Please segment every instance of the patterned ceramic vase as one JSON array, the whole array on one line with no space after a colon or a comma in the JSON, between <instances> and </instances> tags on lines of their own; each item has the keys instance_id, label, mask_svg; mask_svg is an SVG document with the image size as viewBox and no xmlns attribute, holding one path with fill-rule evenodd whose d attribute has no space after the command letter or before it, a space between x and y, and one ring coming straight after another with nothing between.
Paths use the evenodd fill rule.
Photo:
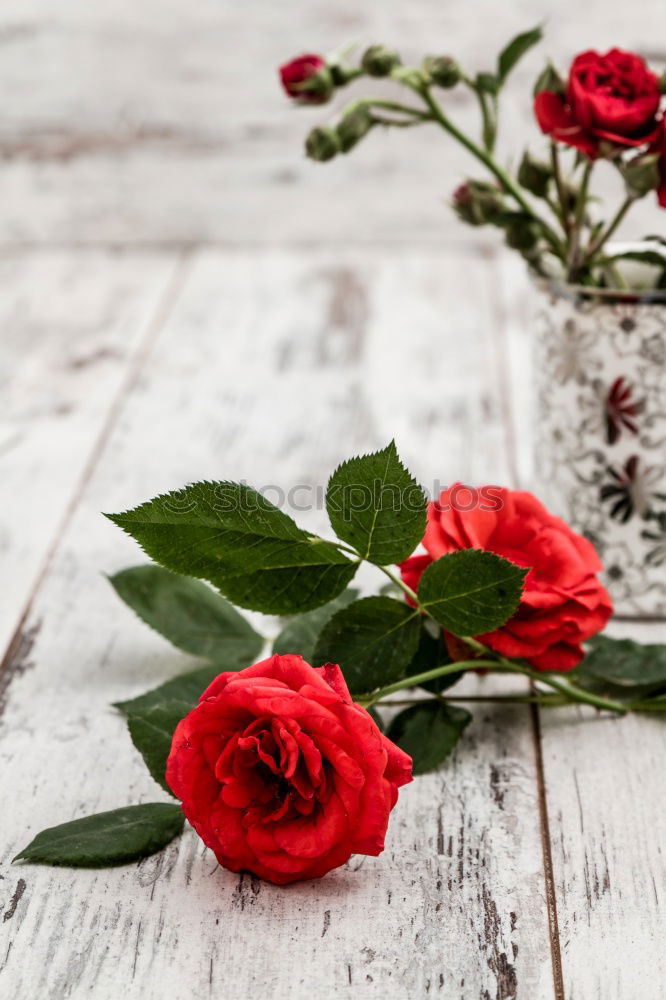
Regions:
<instances>
[{"instance_id":1,"label":"patterned ceramic vase","mask_svg":"<svg viewBox=\"0 0 666 1000\"><path fill-rule=\"evenodd\" d=\"M534 365L537 406L534 489L548 507L594 543L605 566L605 582L613 597L617 616L666 619L666 292L622 294L550 284L540 286L540 307L537 314Z\"/></svg>"}]
</instances>

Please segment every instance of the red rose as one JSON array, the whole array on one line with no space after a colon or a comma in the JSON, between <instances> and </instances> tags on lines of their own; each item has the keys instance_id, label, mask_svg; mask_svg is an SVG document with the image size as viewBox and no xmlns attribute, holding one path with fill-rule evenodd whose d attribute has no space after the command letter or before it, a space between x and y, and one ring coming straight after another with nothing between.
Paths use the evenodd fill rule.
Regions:
<instances>
[{"instance_id":1,"label":"red rose","mask_svg":"<svg viewBox=\"0 0 666 1000\"><path fill-rule=\"evenodd\" d=\"M316 54L305 54L292 60L281 67L279 71L283 88L289 96L300 103L313 104L325 103L329 98L334 88L333 83L324 58Z\"/></svg>"},{"instance_id":2,"label":"red rose","mask_svg":"<svg viewBox=\"0 0 666 1000\"><path fill-rule=\"evenodd\" d=\"M299 656L277 655L244 670L220 674L202 695L199 705L180 722L175 731L166 774L169 786L182 803L184 814L223 866L235 872L247 870L278 885L319 876L345 863L352 854L379 855L383 849L389 815L398 798L397 788L411 781L411 759L382 735L369 714L352 700L339 667L331 664L315 670Z\"/></svg>"},{"instance_id":3,"label":"red rose","mask_svg":"<svg viewBox=\"0 0 666 1000\"><path fill-rule=\"evenodd\" d=\"M456 497L464 487L456 484L442 493L438 502L429 504L427 525L423 543L429 555L412 557L401 566L403 580L414 589L423 571L430 562L449 552L473 548L491 551L523 567L530 567L520 605L512 619L497 631L477 637L490 648L507 657L524 659L538 669L553 671L571 670L584 655L580 643L602 630L612 612L611 598L596 577L602 566L591 543L571 530L565 522L552 516L538 500L529 493L493 488L493 497L502 501L499 509L485 510L479 505L464 511L455 507Z\"/></svg>"},{"instance_id":4,"label":"red rose","mask_svg":"<svg viewBox=\"0 0 666 1000\"><path fill-rule=\"evenodd\" d=\"M599 155L600 143L605 142L617 147L634 147L653 142L660 128L657 118L661 97L659 81L640 57L614 48L604 56L589 50L576 57L572 64L565 95L544 91L535 96L535 113L542 131L556 140L576 148L592 159Z\"/></svg>"}]
</instances>

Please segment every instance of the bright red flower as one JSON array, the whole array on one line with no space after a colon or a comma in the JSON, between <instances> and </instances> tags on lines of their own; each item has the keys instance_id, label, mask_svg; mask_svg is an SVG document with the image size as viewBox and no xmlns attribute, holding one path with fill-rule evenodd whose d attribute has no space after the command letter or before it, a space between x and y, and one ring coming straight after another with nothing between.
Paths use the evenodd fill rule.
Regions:
<instances>
[{"instance_id":1,"label":"bright red flower","mask_svg":"<svg viewBox=\"0 0 666 1000\"><path fill-rule=\"evenodd\" d=\"M423 542L428 554L413 557L401 565L403 580L414 590L422 573L430 562L448 553L464 549L479 549L493 552L524 568L530 567L518 611L503 627L478 638L490 648L507 657L525 660L537 669L552 671L571 670L583 656L581 643L601 631L612 613L611 598L596 577L602 566L591 543L571 530L566 523L555 517L530 493L492 488L501 505L479 505L470 510L456 509L455 498L460 493L461 483L442 492L438 501L429 504L427 526Z\"/></svg>"},{"instance_id":2,"label":"bright red flower","mask_svg":"<svg viewBox=\"0 0 666 1000\"><path fill-rule=\"evenodd\" d=\"M565 95L544 91L535 96L534 111L542 131L558 141L574 147L593 160L599 155L602 141L620 149L654 143L662 125L657 117L661 98L659 80L639 56L617 49L613 49L604 55L588 50L575 58L572 64Z\"/></svg>"},{"instance_id":3,"label":"bright red flower","mask_svg":"<svg viewBox=\"0 0 666 1000\"><path fill-rule=\"evenodd\" d=\"M223 866L235 872L246 870L278 885L320 876L345 863L352 854L378 855L382 852L390 813L397 800L399 787L411 781L411 758L382 735L369 714L352 701L339 666L329 664L315 670L299 656L277 655L241 671L221 673L202 695L198 706L177 725L167 766L167 783L182 804L186 817Z\"/></svg>"},{"instance_id":4,"label":"bright red flower","mask_svg":"<svg viewBox=\"0 0 666 1000\"><path fill-rule=\"evenodd\" d=\"M283 87L288 96L300 103L313 104L326 103L333 89L333 83L327 71L326 59L317 54L303 54L279 68L280 76Z\"/></svg>"}]
</instances>

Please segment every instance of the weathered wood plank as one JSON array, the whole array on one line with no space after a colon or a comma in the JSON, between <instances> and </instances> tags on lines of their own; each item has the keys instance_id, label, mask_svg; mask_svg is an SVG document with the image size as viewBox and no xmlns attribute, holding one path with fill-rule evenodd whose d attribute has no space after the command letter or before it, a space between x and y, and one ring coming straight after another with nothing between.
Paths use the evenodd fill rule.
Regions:
<instances>
[{"instance_id":1,"label":"weathered wood plank","mask_svg":"<svg viewBox=\"0 0 666 1000\"><path fill-rule=\"evenodd\" d=\"M333 239L340 242L486 241L486 237L458 224L441 204L464 176L484 174L464 152L429 128L404 134L372 135L354 154L322 167L308 163L300 151L306 130L327 117L328 109L294 112L278 89L275 68L295 53L331 49L350 39L399 45L407 61L418 61L426 48L453 54L472 72L489 69L502 42L552 13L550 5L495 4L492 0L475 0L473 17L463 0L434 5L428 0L390 7L382 0L353 5L302 0L286 5L254 0L251 17L242 5L171 0L167 12L159 1L97 0L93 5L70 2L55 6L47 0L4 0L0 23L0 86L9 96L0 132L0 198L3 208L0 242L98 241L231 241L235 243ZM538 150L541 141L531 113L531 84L549 54L566 66L576 51L622 44L664 60L662 0L643 0L640 18L631 6L563 0L547 24L547 41L525 59L508 85L502 133L502 154L515 161L528 141ZM478 116L474 97L463 90L445 96L447 107L478 135ZM654 230L655 204L650 198L638 207L635 234ZM479 24L492 24L492 32L478 31Z\"/></svg>"},{"instance_id":2,"label":"weathered wood plank","mask_svg":"<svg viewBox=\"0 0 666 1000\"><path fill-rule=\"evenodd\" d=\"M666 741L663 718L646 715L623 718L600 716L583 708L542 715L543 751L566 1000L626 1000L631 997L661 1000L666 976L666 954L663 945L666 934L666 861L663 848ZM666 642L666 626L640 626L624 624L614 626L614 633L653 642Z\"/></svg>"},{"instance_id":3,"label":"weathered wood plank","mask_svg":"<svg viewBox=\"0 0 666 1000\"><path fill-rule=\"evenodd\" d=\"M137 357L151 333L151 325L175 267L173 258L93 252L46 252L0 258L0 326L1 330L0 385L2 408L0 415L0 550L3 582L0 606L0 660L6 648L107 421L109 411L132 372Z\"/></svg>"},{"instance_id":4,"label":"weathered wood plank","mask_svg":"<svg viewBox=\"0 0 666 1000\"><path fill-rule=\"evenodd\" d=\"M666 955L663 944L666 928L664 893L666 870L662 843L664 826L663 810L666 733L663 719L642 715L619 719L582 708L540 712L543 771L547 801L549 834L565 996L567 1000L626 1000L634 997L661 1000L666 972ZM535 301L518 261L503 260L499 272L498 293L503 301L503 336L512 365L507 404L512 415L515 452L523 485L530 486L530 318ZM666 642L666 625L613 624L610 631L648 642Z\"/></svg>"},{"instance_id":5,"label":"weathered wood plank","mask_svg":"<svg viewBox=\"0 0 666 1000\"><path fill-rule=\"evenodd\" d=\"M13 680L0 737L0 796L13 807L2 829L0 980L7 995L126 998L174 996L246 997L265 992L290 1000L315 996L544 998L553 996L530 715L521 708L480 709L455 757L439 773L419 779L402 794L383 857L358 860L322 881L281 890L221 871L191 832L156 859L113 871L77 872L6 864L27 838L46 824L129 801L156 799L160 794L124 736L122 720L107 707L185 666L115 600L100 574L142 559L132 544L99 516L99 509L118 509L196 477L244 476L256 485L322 485L335 462L355 451L383 445L392 435L418 475L507 478L504 437L498 413L493 347L485 335L491 324L490 278L463 257L318 255L199 254L185 291L133 390L66 534L25 627L36 631L28 668ZM319 508L298 515L314 529L324 527L325 513ZM404 365L406 342L415 364Z\"/></svg>"}]
</instances>

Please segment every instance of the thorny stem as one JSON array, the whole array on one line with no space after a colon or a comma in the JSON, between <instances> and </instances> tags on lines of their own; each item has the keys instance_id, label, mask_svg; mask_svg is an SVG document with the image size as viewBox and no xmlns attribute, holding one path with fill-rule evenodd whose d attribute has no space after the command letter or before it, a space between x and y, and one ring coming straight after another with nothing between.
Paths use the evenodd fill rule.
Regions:
<instances>
[{"instance_id":1,"label":"thorny stem","mask_svg":"<svg viewBox=\"0 0 666 1000\"><path fill-rule=\"evenodd\" d=\"M430 110L433 119L437 122L475 157L481 161L500 183L505 191L512 196L525 213L539 225L547 241L558 256L562 256L563 250L560 240L547 223L534 210L524 196L521 190L506 171L485 151L477 145L463 133L456 126L444 113L442 109L432 96L427 86L414 86L408 83L422 98Z\"/></svg>"}]
</instances>

